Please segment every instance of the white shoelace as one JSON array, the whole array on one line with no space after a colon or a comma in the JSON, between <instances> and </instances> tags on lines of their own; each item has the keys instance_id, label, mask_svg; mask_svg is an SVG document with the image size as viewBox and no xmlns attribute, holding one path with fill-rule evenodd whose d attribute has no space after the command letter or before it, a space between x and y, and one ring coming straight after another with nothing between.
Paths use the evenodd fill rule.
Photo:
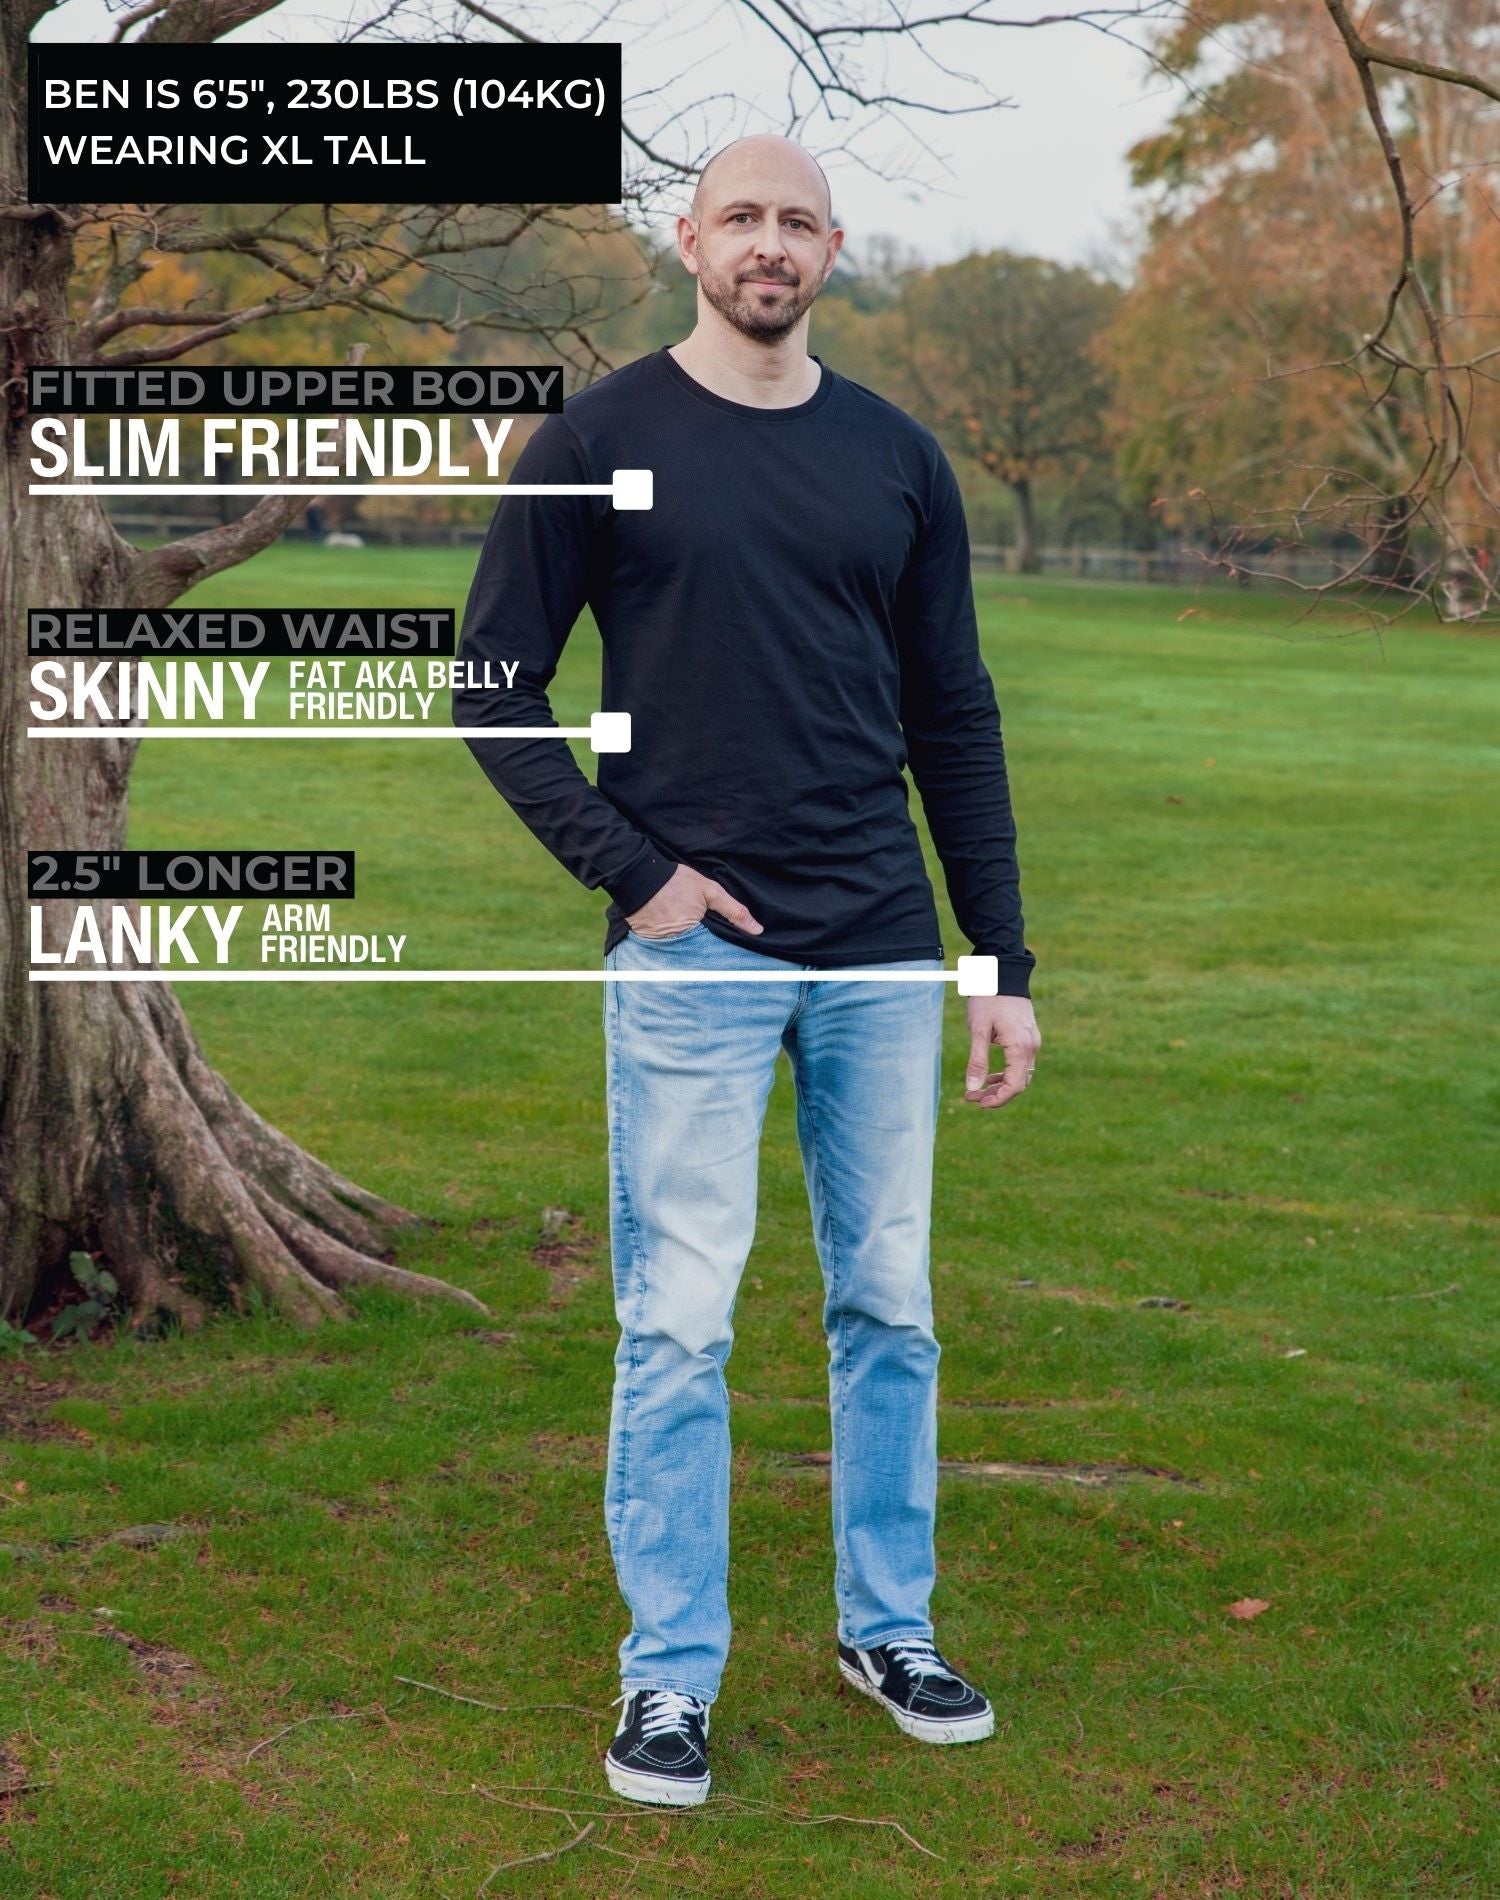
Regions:
<instances>
[{"instance_id":1,"label":"white shoelace","mask_svg":"<svg viewBox=\"0 0 1500 1900\"><path fill-rule=\"evenodd\" d=\"M910 1673L919 1676L947 1677L956 1680L961 1680L956 1673L943 1663L937 1653L933 1641L929 1639L896 1639L886 1646L888 1653L900 1660Z\"/></svg>"},{"instance_id":2,"label":"white shoelace","mask_svg":"<svg viewBox=\"0 0 1500 1900\"><path fill-rule=\"evenodd\" d=\"M688 1715L705 1713L706 1705L699 1699L671 1690L648 1691L643 1708L643 1738L648 1739L670 1732L685 1732ZM615 1698L612 1705L624 1702L631 1691Z\"/></svg>"}]
</instances>

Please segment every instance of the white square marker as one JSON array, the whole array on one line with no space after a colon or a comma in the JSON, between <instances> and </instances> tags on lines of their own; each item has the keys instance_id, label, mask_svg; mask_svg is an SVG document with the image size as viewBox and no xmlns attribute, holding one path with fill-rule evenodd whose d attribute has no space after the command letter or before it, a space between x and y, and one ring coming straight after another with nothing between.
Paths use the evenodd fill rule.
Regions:
<instances>
[{"instance_id":1,"label":"white square marker","mask_svg":"<svg viewBox=\"0 0 1500 1900\"><path fill-rule=\"evenodd\" d=\"M961 955L957 960L958 992L961 996L998 996L998 957L991 955Z\"/></svg>"},{"instance_id":2,"label":"white square marker","mask_svg":"<svg viewBox=\"0 0 1500 1900\"><path fill-rule=\"evenodd\" d=\"M622 753L631 751L631 715L627 712L610 712L600 711L592 714L590 720L590 746L594 753Z\"/></svg>"},{"instance_id":3,"label":"white square marker","mask_svg":"<svg viewBox=\"0 0 1500 1900\"><path fill-rule=\"evenodd\" d=\"M612 473L612 505L617 510L650 510L654 506L653 471L649 469L615 469Z\"/></svg>"}]
</instances>

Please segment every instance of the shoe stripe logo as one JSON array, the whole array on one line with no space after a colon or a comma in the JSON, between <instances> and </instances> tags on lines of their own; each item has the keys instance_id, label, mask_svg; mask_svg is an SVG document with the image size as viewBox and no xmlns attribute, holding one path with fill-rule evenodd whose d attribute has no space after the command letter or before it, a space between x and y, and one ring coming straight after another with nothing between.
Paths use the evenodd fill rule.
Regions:
<instances>
[{"instance_id":1,"label":"shoe stripe logo","mask_svg":"<svg viewBox=\"0 0 1500 1900\"><path fill-rule=\"evenodd\" d=\"M882 1688L886 1673L876 1671L867 1652L859 1651L859 1656L862 1667L867 1678L876 1689Z\"/></svg>"}]
</instances>

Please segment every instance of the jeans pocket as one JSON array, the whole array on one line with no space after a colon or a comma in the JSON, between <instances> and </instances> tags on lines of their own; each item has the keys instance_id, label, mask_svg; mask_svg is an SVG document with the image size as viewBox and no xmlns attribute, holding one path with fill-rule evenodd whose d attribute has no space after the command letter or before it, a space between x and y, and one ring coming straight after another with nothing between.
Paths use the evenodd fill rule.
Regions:
<instances>
[{"instance_id":1,"label":"jeans pocket","mask_svg":"<svg viewBox=\"0 0 1500 1900\"><path fill-rule=\"evenodd\" d=\"M627 932L635 942L647 945L671 945L679 943L706 929L706 925L701 920L686 929L666 937L641 935L627 924Z\"/></svg>"}]
</instances>

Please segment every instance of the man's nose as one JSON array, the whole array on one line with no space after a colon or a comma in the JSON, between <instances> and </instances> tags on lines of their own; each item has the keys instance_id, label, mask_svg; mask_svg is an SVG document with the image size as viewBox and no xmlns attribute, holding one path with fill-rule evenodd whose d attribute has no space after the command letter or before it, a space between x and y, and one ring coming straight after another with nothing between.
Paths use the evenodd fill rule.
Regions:
<instances>
[{"instance_id":1,"label":"man's nose","mask_svg":"<svg viewBox=\"0 0 1500 1900\"><path fill-rule=\"evenodd\" d=\"M769 219L762 222L757 232L756 241L757 255L769 259L781 259L786 255L784 242L779 220Z\"/></svg>"}]
</instances>

